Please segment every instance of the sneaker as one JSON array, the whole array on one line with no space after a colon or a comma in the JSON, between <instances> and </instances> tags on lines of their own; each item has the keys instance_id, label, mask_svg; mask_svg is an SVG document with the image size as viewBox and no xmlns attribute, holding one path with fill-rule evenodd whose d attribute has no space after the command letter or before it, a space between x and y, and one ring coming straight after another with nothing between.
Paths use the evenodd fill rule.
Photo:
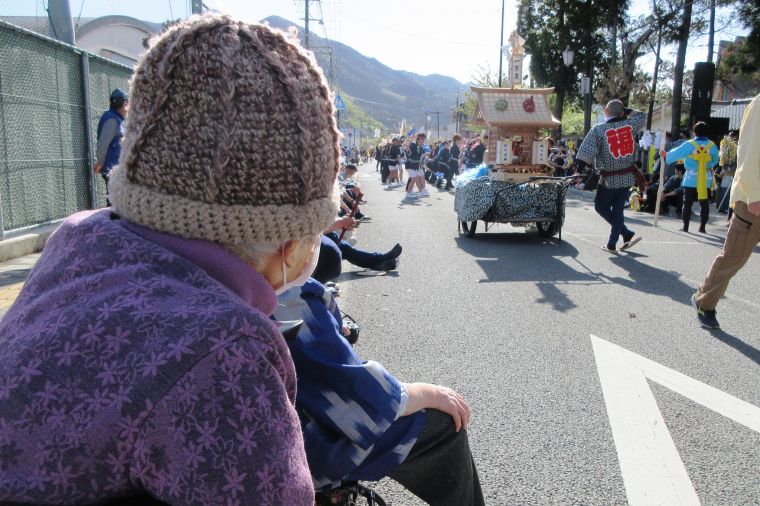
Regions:
<instances>
[{"instance_id":1,"label":"sneaker","mask_svg":"<svg viewBox=\"0 0 760 506\"><path fill-rule=\"evenodd\" d=\"M639 236L631 236L622 246L620 249L622 251L626 251L642 240L643 239Z\"/></svg>"},{"instance_id":2,"label":"sneaker","mask_svg":"<svg viewBox=\"0 0 760 506\"><path fill-rule=\"evenodd\" d=\"M711 329L716 329L720 328L719 323L716 318L717 312L716 310L706 310L701 308L698 304L696 298L696 294L693 294L691 298L691 302L693 306L697 311L697 316L700 323L703 327Z\"/></svg>"},{"instance_id":3,"label":"sneaker","mask_svg":"<svg viewBox=\"0 0 760 506\"><path fill-rule=\"evenodd\" d=\"M431 195L425 190L423 190L419 192L419 197L428 197Z\"/></svg>"},{"instance_id":4,"label":"sneaker","mask_svg":"<svg viewBox=\"0 0 760 506\"><path fill-rule=\"evenodd\" d=\"M418 196L417 194L412 192L407 192L405 198L411 200L412 200L417 198Z\"/></svg>"},{"instance_id":5,"label":"sneaker","mask_svg":"<svg viewBox=\"0 0 760 506\"><path fill-rule=\"evenodd\" d=\"M698 233L706 234L706 230L705 225L701 225L698 231L700 232Z\"/></svg>"},{"instance_id":6,"label":"sneaker","mask_svg":"<svg viewBox=\"0 0 760 506\"><path fill-rule=\"evenodd\" d=\"M617 253L617 249L614 247L610 247L607 245L603 245L601 248L601 249L610 253L615 254Z\"/></svg>"}]
</instances>

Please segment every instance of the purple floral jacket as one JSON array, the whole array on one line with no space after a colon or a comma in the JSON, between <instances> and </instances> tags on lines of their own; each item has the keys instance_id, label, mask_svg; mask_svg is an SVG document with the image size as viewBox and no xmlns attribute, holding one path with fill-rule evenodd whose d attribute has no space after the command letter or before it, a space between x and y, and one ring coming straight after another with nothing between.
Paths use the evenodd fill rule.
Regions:
<instances>
[{"instance_id":1,"label":"purple floral jacket","mask_svg":"<svg viewBox=\"0 0 760 506\"><path fill-rule=\"evenodd\" d=\"M294 367L286 343L269 317L276 305L275 294L263 278L221 247L205 242L174 238L169 249L106 210L73 214L53 235L15 303L0 324L0 503L64 504L102 502L113 498L146 494L172 504L281 504L312 505L313 493L299 423L294 408L296 384Z\"/></svg>"}]
</instances>

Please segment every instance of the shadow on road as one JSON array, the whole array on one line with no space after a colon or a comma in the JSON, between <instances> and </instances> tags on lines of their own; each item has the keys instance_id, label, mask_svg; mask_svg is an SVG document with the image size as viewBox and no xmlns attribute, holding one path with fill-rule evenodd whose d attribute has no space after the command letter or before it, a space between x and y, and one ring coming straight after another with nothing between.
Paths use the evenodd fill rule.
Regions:
<instances>
[{"instance_id":1,"label":"shadow on road","mask_svg":"<svg viewBox=\"0 0 760 506\"><path fill-rule=\"evenodd\" d=\"M630 252L625 255L618 255L609 257L611 262L628 272L629 278L611 277L599 274L611 282L643 293L666 296L677 302L687 305L691 305L690 298L696 289L679 279L679 273L674 271L668 271L654 267L641 260L642 255Z\"/></svg>"},{"instance_id":2,"label":"shadow on road","mask_svg":"<svg viewBox=\"0 0 760 506\"><path fill-rule=\"evenodd\" d=\"M477 235L473 238L458 236L456 241L459 248L473 256L485 275L485 279L480 279L479 283L506 282L535 282L542 295L536 302L551 305L556 311L565 312L578 306L559 288L564 284L587 285L606 283L604 279L584 266L577 258L579 253L575 246L565 241L557 245L556 238L547 238L515 228L515 233L491 233ZM575 268L571 262L578 264L582 269Z\"/></svg>"},{"instance_id":3,"label":"shadow on road","mask_svg":"<svg viewBox=\"0 0 760 506\"><path fill-rule=\"evenodd\" d=\"M724 330L717 329L709 332L716 338L727 345L735 349L758 364L760 364L760 350L746 343L740 339L723 331Z\"/></svg>"}]
</instances>

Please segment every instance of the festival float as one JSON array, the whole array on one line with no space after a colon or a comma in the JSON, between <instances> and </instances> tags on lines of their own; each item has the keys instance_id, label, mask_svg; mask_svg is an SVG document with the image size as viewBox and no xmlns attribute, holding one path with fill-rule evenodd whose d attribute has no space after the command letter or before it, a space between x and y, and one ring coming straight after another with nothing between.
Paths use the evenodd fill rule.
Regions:
<instances>
[{"instance_id":1,"label":"festival float","mask_svg":"<svg viewBox=\"0 0 760 506\"><path fill-rule=\"evenodd\" d=\"M490 169L485 176L474 179L463 178L462 184L458 185L455 201L459 230L469 237L473 236L479 220L484 221L486 230L494 223L509 223L513 225L535 227L540 234L547 236L561 235L561 229L564 218L565 200L569 179L552 177L553 169L549 164L549 142L541 135L544 129L557 129L561 123L552 115L548 99L554 88L522 88L522 69L524 54L524 39L514 31L510 37L510 59L508 88L470 87L477 98L474 123L486 126L488 135L487 151L484 160Z\"/></svg>"}]
</instances>

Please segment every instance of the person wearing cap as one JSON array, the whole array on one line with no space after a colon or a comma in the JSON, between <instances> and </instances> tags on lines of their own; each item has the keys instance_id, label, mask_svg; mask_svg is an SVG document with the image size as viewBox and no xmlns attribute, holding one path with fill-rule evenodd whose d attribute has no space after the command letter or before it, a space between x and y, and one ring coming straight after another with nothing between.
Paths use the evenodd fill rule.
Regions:
<instances>
[{"instance_id":1,"label":"person wearing cap","mask_svg":"<svg viewBox=\"0 0 760 506\"><path fill-rule=\"evenodd\" d=\"M314 493L295 404L296 382L294 363L273 314L277 295L306 281L316 263L322 231L334 222L337 209L335 186L340 154L329 88L314 58L282 31L209 13L176 24L159 36L138 62L131 82L130 119L125 128L120 164L110 174L112 208L78 213L67 218L50 238L41 257L0 325L0 504L94 504L129 498L136 504L147 504L152 498L168 504L314 505ZM274 158L266 148L273 131L291 141Z\"/></svg>"},{"instance_id":2,"label":"person wearing cap","mask_svg":"<svg viewBox=\"0 0 760 506\"><path fill-rule=\"evenodd\" d=\"M596 162L596 167L600 175L600 181L595 198L595 210L611 227L609 239L602 249L611 253L617 253L617 243L622 236L623 242L621 251L627 250L642 239L626 227L624 220L624 208L629 199L631 187L637 184L643 187L643 176L634 164L635 146L635 137L644 126L645 118L644 113L625 108L621 100L610 100L603 111L608 121L593 126L584 139L576 155L575 163L579 173Z\"/></svg>"},{"instance_id":3,"label":"person wearing cap","mask_svg":"<svg viewBox=\"0 0 760 506\"><path fill-rule=\"evenodd\" d=\"M740 130L737 152L737 166L730 191L730 205L733 211L722 252L713 261L705 278L691 298L692 303L697 312L697 319L703 327L716 329L720 327L717 317L717 305L725 293L731 280L747 262L760 241L760 144L757 140L760 136L760 96L758 94L746 108Z\"/></svg>"},{"instance_id":4,"label":"person wearing cap","mask_svg":"<svg viewBox=\"0 0 760 506\"><path fill-rule=\"evenodd\" d=\"M104 112L98 122L97 133L96 162L94 168L94 172L101 175L105 182L107 206L111 205L108 192L109 176L111 171L118 163L121 150L121 141L124 134L124 123L129 107L129 101L126 93L117 88L111 94L109 98L110 109Z\"/></svg>"}]
</instances>

